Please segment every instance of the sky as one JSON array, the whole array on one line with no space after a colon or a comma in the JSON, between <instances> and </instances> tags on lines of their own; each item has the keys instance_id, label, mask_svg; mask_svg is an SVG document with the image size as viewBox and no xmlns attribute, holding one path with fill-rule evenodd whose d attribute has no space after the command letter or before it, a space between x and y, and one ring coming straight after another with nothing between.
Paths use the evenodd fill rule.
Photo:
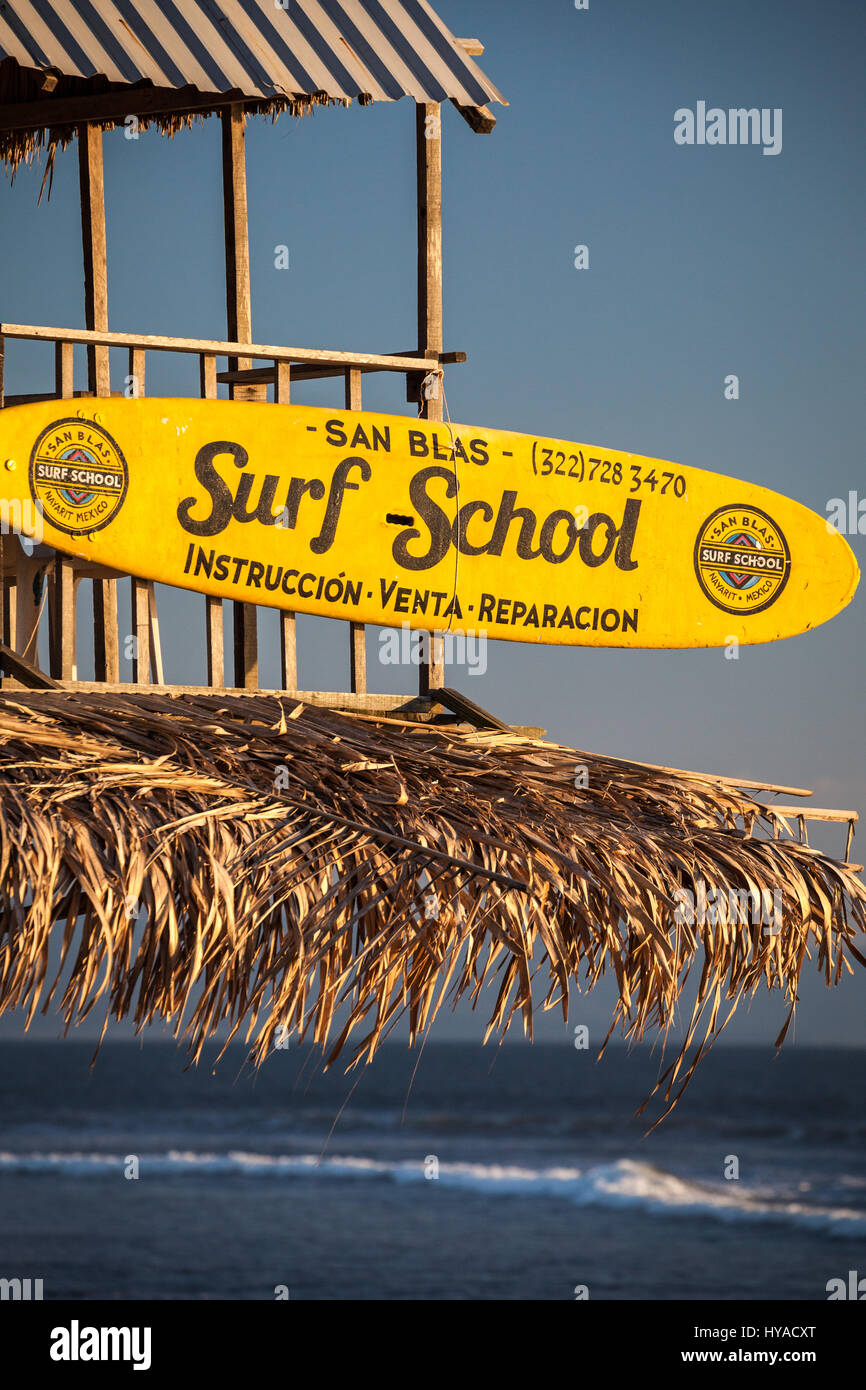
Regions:
<instances>
[{"instance_id":1,"label":"sky","mask_svg":"<svg viewBox=\"0 0 866 1390\"><path fill-rule=\"evenodd\" d=\"M734 0L721 7L674 0L592 0L580 11L568 0L439 0L438 11L454 33L485 43L481 65L508 100L491 135L475 135L451 106L444 110L445 349L467 351L469 361L446 371L446 402L453 421L605 445L760 482L826 515L830 498L866 495L863 418L864 12L856 0ZM585 750L815 789L814 805L866 809L863 745L864 595L830 623L806 635L742 651L735 662L720 650L668 652L546 648L492 642L484 675L449 667L448 681L507 721L544 726L552 738ZM250 119L246 130L254 339L259 342L382 352L404 351L416 341L414 111L407 101L319 111L307 118ZM170 140L154 132L105 135L110 327L127 331L220 339L226 332L219 121L209 120ZM74 147L58 155L50 200L37 204L43 168L22 169L1 194L0 316L8 322L84 326L77 160ZM804 1043L863 1045L866 974L827 992L814 966L804 974L797 1038ZM781 110L781 150L675 143L675 111L710 107ZM204 681L203 598L163 589L160 612L167 681ZM300 618L299 685L307 690L347 688L345 625ZM9 342L6 391L50 388L53 370L50 347ZM197 395L196 359L152 355L148 364L147 394ZM771 1042L785 1013L778 999L758 1001L729 1027L731 1042ZM379 631L367 629L370 689L409 693L418 673L379 663ZM365 407L404 414L402 378L365 377ZM278 685L277 615L260 613L261 684ZM604 1031L614 995L607 986L580 1002L574 1021ZM293 387L293 400L342 406L341 387L325 382ZM441 1023L441 1036L479 1037L483 1020L464 1013ZM845 830L836 826L812 835L813 842L841 854ZM725 399L725 377L739 378L739 399ZM120 390L126 361L112 360L113 385ZM82 638L79 674L86 679L91 652ZM542 1036L562 1036L562 1021L546 1020ZM574 268L577 245L588 247L588 268ZM865 537L848 535L862 569ZM0 1036L21 1032L15 1018L0 1021ZM275 268L279 246L289 247L289 269Z\"/></svg>"}]
</instances>

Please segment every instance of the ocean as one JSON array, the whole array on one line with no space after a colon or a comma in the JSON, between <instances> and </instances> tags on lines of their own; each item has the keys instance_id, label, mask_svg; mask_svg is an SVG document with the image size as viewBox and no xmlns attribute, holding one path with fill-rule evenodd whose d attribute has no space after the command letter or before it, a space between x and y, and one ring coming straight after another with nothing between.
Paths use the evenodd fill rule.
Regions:
<instances>
[{"instance_id":1,"label":"ocean","mask_svg":"<svg viewBox=\"0 0 866 1390\"><path fill-rule=\"evenodd\" d=\"M866 1269L866 1052L856 1050L717 1048L703 1063L674 1113L647 1137L647 1121L633 1114L654 1083L658 1062L647 1050L611 1049L602 1060L571 1046L429 1044L421 1053L388 1044L365 1070L321 1072L320 1056L307 1048L275 1052L257 1076L245 1068L242 1047L189 1070L185 1052L168 1042L107 1042L91 1070L92 1043L69 1041L0 1043L0 1277L41 1279L46 1299L319 1300L827 1299L827 1281Z\"/></svg>"}]
</instances>

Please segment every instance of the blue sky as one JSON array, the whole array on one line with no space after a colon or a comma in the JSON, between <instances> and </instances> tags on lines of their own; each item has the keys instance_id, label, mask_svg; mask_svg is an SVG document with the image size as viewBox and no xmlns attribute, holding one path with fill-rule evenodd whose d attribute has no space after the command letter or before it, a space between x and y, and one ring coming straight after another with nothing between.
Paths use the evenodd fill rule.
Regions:
<instances>
[{"instance_id":1,"label":"blue sky","mask_svg":"<svg viewBox=\"0 0 866 1390\"><path fill-rule=\"evenodd\" d=\"M470 353L445 379L452 419L622 448L760 482L825 513L828 499L866 488L863 461L863 16L858 4L768 1L697 7L682 0L592 0L586 12L565 1L439 0L438 11L455 32L486 43L481 64L509 100L492 135L474 135L451 107L444 111L445 347ZM486 675L450 671L448 680L506 719L545 726L553 737L581 748L815 788L815 804L866 808L863 756L864 606L860 595L845 612L816 632L724 659L722 651L620 652L491 645ZM254 339L261 342L379 351L405 350L415 342L414 112L409 101L247 124ZM114 329L217 338L225 334L219 123L213 119L169 141L155 133L105 136L110 324ZM36 207L42 168L24 169L4 191L0 313L6 321L83 325L76 153L58 154L52 198ZM775 158L752 146L684 147L674 143L674 111L701 101L720 107L782 108L783 145ZM799 1037L804 1041L863 1044L863 978L829 995L815 974L804 979ZM161 614L168 680L203 680L203 599L163 592ZM346 640L343 625L301 619L300 684L307 688L346 688ZM7 391L43 390L53 368L47 347L8 344ZM148 394L197 394L196 364L165 355L148 363ZM730 1029L734 1041L771 1041L782 1008L761 1001ZM415 673L378 664L376 631L368 633L371 687L409 691ZM368 407L405 412L400 381L371 376L364 387ZM260 621L263 684L277 684L276 618ZM338 400L332 382L296 388L296 399L319 405ZM612 995L604 990L574 1017L602 1026ZM481 1024L462 1016L446 1032L476 1037ZM815 841L841 850L845 831L834 827ZM724 377L739 376L740 399L725 400ZM589 247L589 269L574 270L575 245ZM273 266L278 245L290 247L290 269ZM863 567L865 538L848 537ZM112 364L117 389L126 368L120 356Z\"/></svg>"}]
</instances>

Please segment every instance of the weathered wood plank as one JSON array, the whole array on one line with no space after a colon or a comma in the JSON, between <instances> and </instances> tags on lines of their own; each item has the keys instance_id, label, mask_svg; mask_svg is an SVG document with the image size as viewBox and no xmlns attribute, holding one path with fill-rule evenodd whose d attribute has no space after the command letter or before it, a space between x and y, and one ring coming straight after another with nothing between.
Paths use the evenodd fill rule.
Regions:
<instances>
[{"instance_id":1,"label":"weathered wood plank","mask_svg":"<svg viewBox=\"0 0 866 1390\"><path fill-rule=\"evenodd\" d=\"M23 687L29 689L56 689L61 687L57 681L43 672L36 666L4 643L0 643L0 666L5 678L11 677ZM6 678L0 684L6 686Z\"/></svg>"},{"instance_id":2,"label":"weathered wood plank","mask_svg":"<svg viewBox=\"0 0 866 1390\"><path fill-rule=\"evenodd\" d=\"M297 649L296 616L293 611L280 611L280 660L281 682L284 689L289 690L295 689L297 685Z\"/></svg>"},{"instance_id":3,"label":"weathered wood plank","mask_svg":"<svg viewBox=\"0 0 866 1390\"><path fill-rule=\"evenodd\" d=\"M147 684L152 678L150 664L150 603L149 582L133 576L131 580L131 603L132 649L132 684Z\"/></svg>"},{"instance_id":4,"label":"weathered wood plank","mask_svg":"<svg viewBox=\"0 0 866 1390\"><path fill-rule=\"evenodd\" d=\"M141 348L130 348L128 352L128 378L126 394L133 398L145 397L146 352Z\"/></svg>"},{"instance_id":5,"label":"weathered wood plank","mask_svg":"<svg viewBox=\"0 0 866 1390\"><path fill-rule=\"evenodd\" d=\"M55 679L70 680L75 678L75 648L76 626L74 570L70 557L57 553L54 563L54 571L50 581L49 631L50 673Z\"/></svg>"},{"instance_id":6,"label":"weathered wood plank","mask_svg":"<svg viewBox=\"0 0 866 1390\"><path fill-rule=\"evenodd\" d=\"M340 371L349 366L363 369L380 368L384 370L432 370L439 365L439 356L428 358L416 356L399 357L392 355L266 345L237 341L184 338L81 329L5 323L0 323L0 335L22 340L43 341L65 341L125 348L136 347L146 350L204 354L230 358L239 356L276 361L330 365Z\"/></svg>"},{"instance_id":7,"label":"weathered wood plank","mask_svg":"<svg viewBox=\"0 0 866 1390\"><path fill-rule=\"evenodd\" d=\"M222 687L225 679L224 662L224 623L223 600L214 596L206 596L206 635L207 685L214 687Z\"/></svg>"},{"instance_id":8,"label":"weathered wood plank","mask_svg":"<svg viewBox=\"0 0 866 1390\"><path fill-rule=\"evenodd\" d=\"M111 684L119 681L119 645L117 589L115 580L93 577L94 644L94 665L96 681Z\"/></svg>"},{"instance_id":9,"label":"weathered wood plank","mask_svg":"<svg viewBox=\"0 0 866 1390\"><path fill-rule=\"evenodd\" d=\"M68 399L73 397L74 389L74 344L67 342L57 342L55 346L55 393L58 398Z\"/></svg>"}]
</instances>

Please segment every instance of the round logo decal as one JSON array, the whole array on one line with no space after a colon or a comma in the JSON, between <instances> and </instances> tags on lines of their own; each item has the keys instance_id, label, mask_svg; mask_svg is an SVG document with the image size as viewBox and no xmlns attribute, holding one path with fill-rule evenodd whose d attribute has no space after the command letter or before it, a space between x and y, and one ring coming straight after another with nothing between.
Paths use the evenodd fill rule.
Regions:
<instances>
[{"instance_id":1,"label":"round logo decal","mask_svg":"<svg viewBox=\"0 0 866 1390\"><path fill-rule=\"evenodd\" d=\"M702 525L695 544L694 561L697 577L703 591L710 601L726 612L741 614L760 612L776 601L787 583L790 567L790 555L787 543L781 531L767 514L751 506L733 505L717 509Z\"/></svg>"},{"instance_id":2,"label":"round logo decal","mask_svg":"<svg viewBox=\"0 0 866 1390\"><path fill-rule=\"evenodd\" d=\"M44 517L52 526L74 537L86 535L104 528L120 510L127 492L128 474L126 462L116 442L101 426L80 418L67 418L55 422L41 433L31 453L29 476L31 492Z\"/></svg>"}]
</instances>

